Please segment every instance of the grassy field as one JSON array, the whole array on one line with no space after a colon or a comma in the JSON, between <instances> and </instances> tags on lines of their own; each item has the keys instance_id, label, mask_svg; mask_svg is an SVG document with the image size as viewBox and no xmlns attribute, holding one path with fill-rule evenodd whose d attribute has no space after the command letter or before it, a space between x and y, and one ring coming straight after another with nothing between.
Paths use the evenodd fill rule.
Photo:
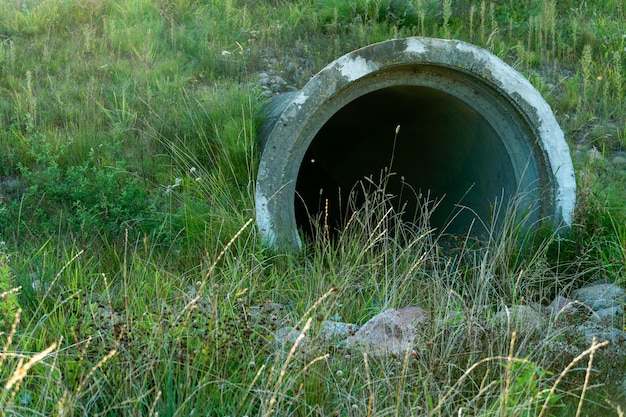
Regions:
<instances>
[{"instance_id":1,"label":"grassy field","mask_svg":"<svg viewBox=\"0 0 626 417\"><path fill-rule=\"evenodd\" d=\"M495 327L493 317L505 305L533 302L547 304L556 295L600 278L626 286L626 7L622 0L583 2L572 0L406 0L1 0L0 23L0 415L320 416L429 415L529 416L534 415L623 415L624 405L598 373L587 370L595 353L598 370L622 364L603 357L596 345L578 359L559 350L567 336L556 332L540 335ZM528 77L552 107L571 147L579 188L575 225L570 236L526 237L512 221L480 245L462 245L454 252L440 251L439 239L426 225L404 230L403 245L391 233L371 233L373 212L358 213L360 221L333 243L322 239L293 254L271 253L254 231L254 183L258 158L255 135L265 94L258 82L260 72L278 75L285 81L275 91L301 88L314 73L345 53L377 41L415 35L461 39L485 47ZM385 308L419 305L433 316L414 351L400 358L376 358L316 340L321 320L333 318L360 324ZM304 332L312 347L292 353L275 348L273 332L287 322Z\"/></svg>"}]
</instances>

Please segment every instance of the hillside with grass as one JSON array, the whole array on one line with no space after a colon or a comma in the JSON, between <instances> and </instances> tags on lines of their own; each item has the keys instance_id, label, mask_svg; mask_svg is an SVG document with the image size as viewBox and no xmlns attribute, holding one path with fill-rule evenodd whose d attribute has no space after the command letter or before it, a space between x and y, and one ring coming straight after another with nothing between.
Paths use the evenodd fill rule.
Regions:
<instances>
[{"instance_id":1,"label":"hillside with grass","mask_svg":"<svg viewBox=\"0 0 626 417\"><path fill-rule=\"evenodd\" d=\"M0 412L2 416L46 415L71 416L271 416L439 416L624 415L626 376L610 372L626 365L626 356L594 343L585 346L555 326L541 334L499 328L493 320L505 306L533 303L544 306L584 285L598 281L626 287L626 11L624 1L524 0L1 0L0 13ZM381 226L380 210L358 210L356 220L336 238L308 241L300 252L274 252L263 243L254 226L255 177L259 157L256 135L263 118L262 107L272 95L298 89L327 64L349 52L372 43L411 35L464 40L485 48L527 77L551 106L570 146L578 187L574 224L569 234L529 233L510 216L481 242L458 239L454 248L425 221L407 228L389 218ZM320 324L327 320L361 324L385 309L420 305L432 318L420 332L420 342L401 357L378 357L319 340ZM301 334L285 349L277 347L276 331L288 324ZM373 194L373 207L385 207L385 194Z\"/></svg>"}]
</instances>

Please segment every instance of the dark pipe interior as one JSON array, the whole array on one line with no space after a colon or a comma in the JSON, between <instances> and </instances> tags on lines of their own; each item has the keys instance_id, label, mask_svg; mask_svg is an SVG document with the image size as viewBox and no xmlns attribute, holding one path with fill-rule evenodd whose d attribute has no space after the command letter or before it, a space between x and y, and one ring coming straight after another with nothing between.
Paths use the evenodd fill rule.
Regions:
<instances>
[{"instance_id":1,"label":"dark pipe interior","mask_svg":"<svg viewBox=\"0 0 626 417\"><path fill-rule=\"evenodd\" d=\"M429 195L429 200L442 200L430 219L431 227L455 233L466 233L473 218L477 215L487 222L494 202L512 194L516 187L511 160L501 140L488 121L469 105L449 94L432 88L413 86L393 86L369 93L356 99L334 114L317 134L308 149L300 167L296 188L295 208L297 225L306 233L312 233L310 218L323 218L327 206L328 225L332 231L341 228L348 217L347 196L357 183L367 177L379 184L383 172L392 172L385 191L395 196L396 208L405 205L403 220L412 221L420 215L416 194ZM451 224L450 218L459 211L459 206L471 207L474 212L463 209ZM400 128L397 138L395 132L398 124Z\"/></svg>"}]
</instances>

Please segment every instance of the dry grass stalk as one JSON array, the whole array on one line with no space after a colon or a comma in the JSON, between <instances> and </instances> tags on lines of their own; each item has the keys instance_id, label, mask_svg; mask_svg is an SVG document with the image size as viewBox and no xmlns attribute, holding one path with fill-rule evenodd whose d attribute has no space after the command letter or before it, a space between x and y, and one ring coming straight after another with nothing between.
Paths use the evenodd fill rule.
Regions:
<instances>
[{"instance_id":1,"label":"dry grass stalk","mask_svg":"<svg viewBox=\"0 0 626 417\"><path fill-rule=\"evenodd\" d=\"M278 395L281 390L282 382L286 374L287 369L297 350L300 344L305 337L306 333L309 329L311 325L313 318L309 317L304 327L296 339L289 352L281 368L270 399L268 404L268 408L264 414L264 417L268 417L272 415L275 410Z\"/></svg>"},{"instance_id":2,"label":"dry grass stalk","mask_svg":"<svg viewBox=\"0 0 626 417\"><path fill-rule=\"evenodd\" d=\"M209 278L219 262L231 246L243 232L253 221L253 219L249 219L237 232L229 241L221 251L218 255L205 275L198 289L195 297L186 304L173 322L177 322L182 317L185 312L187 312L187 316L185 320L187 320L191 311L192 311L192 307L196 305L200 299L202 295L208 279Z\"/></svg>"},{"instance_id":3,"label":"dry grass stalk","mask_svg":"<svg viewBox=\"0 0 626 417\"><path fill-rule=\"evenodd\" d=\"M597 350L609 344L609 341L605 341L597 344L593 338L591 346L576 357L566 366L548 392L540 413L538 417L542 417L546 413L548 405L550 399L554 394L559 384L563 379L568 372L583 358L589 354L593 354ZM545 394L545 390L538 392L537 396Z\"/></svg>"},{"instance_id":4,"label":"dry grass stalk","mask_svg":"<svg viewBox=\"0 0 626 417\"><path fill-rule=\"evenodd\" d=\"M576 417L578 417L580 414L584 400L585 395L589 382L593 360L595 350L590 352L589 357L588 365L585 376L585 379L577 408ZM596 342L595 335L592 340L592 347Z\"/></svg>"},{"instance_id":5,"label":"dry grass stalk","mask_svg":"<svg viewBox=\"0 0 626 417\"><path fill-rule=\"evenodd\" d=\"M363 350L363 356L366 376L368 392L368 398L367 417L371 417L374 413L374 396L372 384L370 375L370 371L368 357L367 353Z\"/></svg>"}]
</instances>

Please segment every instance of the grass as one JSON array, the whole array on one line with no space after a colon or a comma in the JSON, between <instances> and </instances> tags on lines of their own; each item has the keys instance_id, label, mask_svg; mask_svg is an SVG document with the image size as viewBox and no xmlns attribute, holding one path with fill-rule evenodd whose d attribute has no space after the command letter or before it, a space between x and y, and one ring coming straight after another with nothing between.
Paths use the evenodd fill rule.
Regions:
<instances>
[{"instance_id":1,"label":"grass","mask_svg":"<svg viewBox=\"0 0 626 417\"><path fill-rule=\"evenodd\" d=\"M0 10L0 373L1 415L510 415L623 415L624 403L600 377L611 362L602 344L584 345L553 325L540 334L500 323L495 318L504 306L533 302L547 304L554 296L601 277L625 285L626 225L624 168L617 159L626 151L625 112L626 11L621 1L587 2L536 0L520 3L509 1L352 1L24 0L6 3ZM263 98L255 74L271 70L297 89L326 64L356 48L381 40L414 35L447 37L471 41L492 51L528 77L552 106L571 146L579 187L576 222L567 240L549 233L525 237L513 221L492 230L485 242L462 242L452 253L426 224L402 225L380 191L372 190L369 209L356 212L352 222L335 240L319 239L296 254L274 254L263 245L249 220L254 218L255 134ZM318 340L320 321L333 318L360 324L385 308L421 305L433 319L422 331L419 344L398 358L375 358ZM275 347L274 332L285 323L299 329L298 337L283 350Z\"/></svg>"}]
</instances>

